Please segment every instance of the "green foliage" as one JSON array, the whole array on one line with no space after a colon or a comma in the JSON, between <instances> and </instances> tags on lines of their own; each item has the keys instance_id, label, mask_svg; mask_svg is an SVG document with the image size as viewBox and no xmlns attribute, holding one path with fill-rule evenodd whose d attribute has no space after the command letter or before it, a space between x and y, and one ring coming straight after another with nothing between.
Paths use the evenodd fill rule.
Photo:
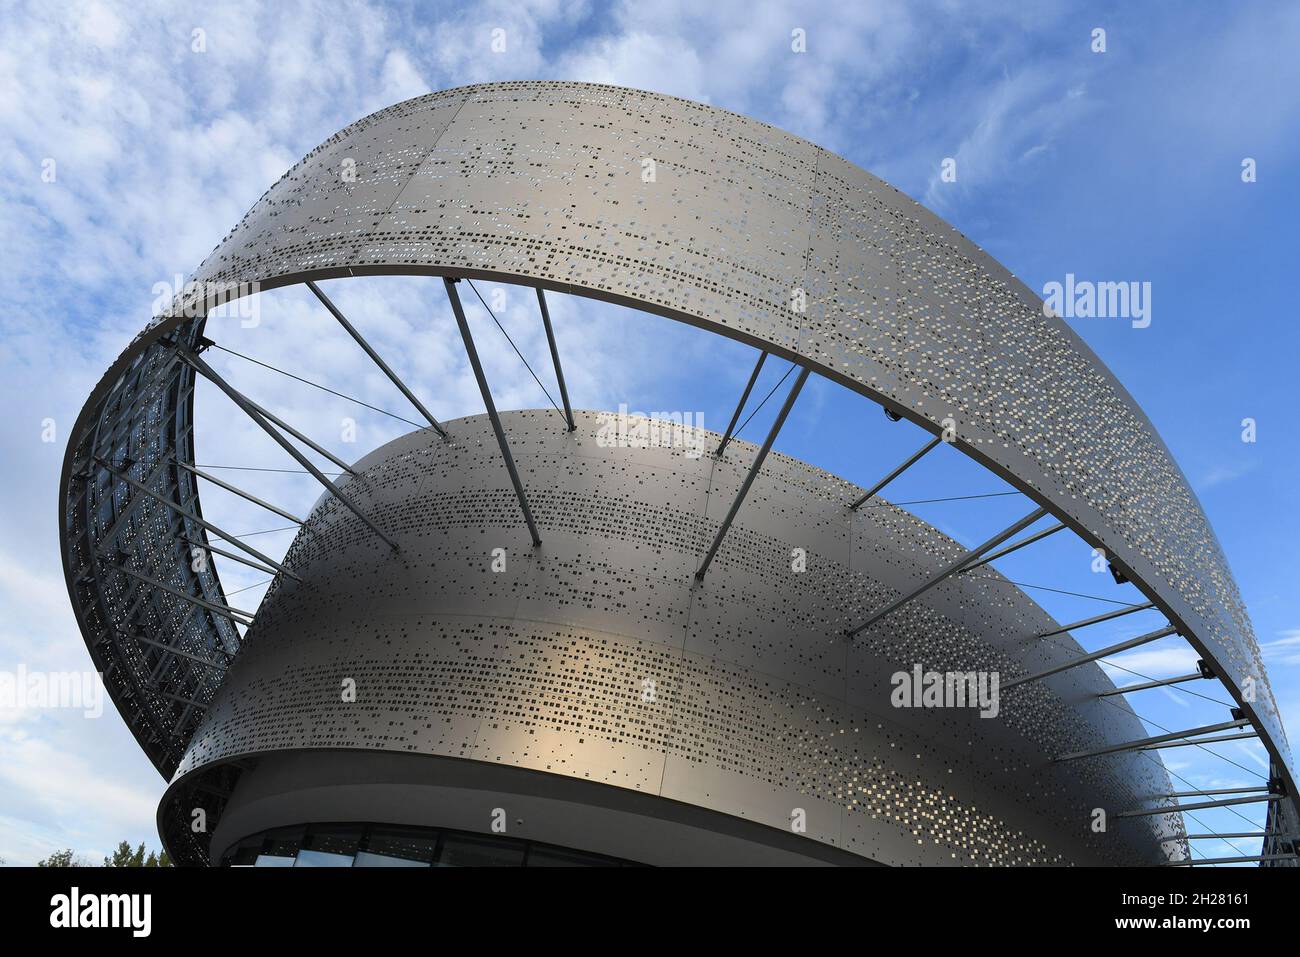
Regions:
<instances>
[{"instance_id":1,"label":"green foliage","mask_svg":"<svg viewBox=\"0 0 1300 957\"><path fill-rule=\"evenodd\" d=\"M128 842L122 840L111 857L105 857L103 863L104 867L141 867L144 859L144 843L140 844L138 850L133 851Z\"/></svg>"},{"instance_id":2,"label":"green foliage","mask_svg":"<svg viewBox=\"0 0 1300 957\"><path fill-rule=\"evenodd\" d=\"M64 867L74 867L85 866L85 862L75 857L74 852L71 848L54 852L47 858L38 862L36 866L45 868Z\"/></svg>"},{"instance_id":3,"label":"green foliage","mask_svg":"<svg viewBox=\"0 0 1300 957\"><path fill-rule=\"evenodd\" d=\"M128 842L124 840L118 846L115 852L109 857L104 858L104 867L170 867L171 863L165 851L157 852L150 851L146 858L144 842L141 842L137 848L133 850Z\"/></svg>"},{"instance_id":4,"label":"green foliage","mask_svg":"<svg viewBox=\"0 0 1300 957\"><path fill-rule=\"evenodd\" d=\"M151 851L146 855L144 842L133 850L128 842L122 840L111 856L103 858L103 867L171 867L172 863L165 851ZM71 848L51 853L47 858L38 862L37 867L84 867L91 866L90 862L78 857Z\"/></svg>"}]
</instances>

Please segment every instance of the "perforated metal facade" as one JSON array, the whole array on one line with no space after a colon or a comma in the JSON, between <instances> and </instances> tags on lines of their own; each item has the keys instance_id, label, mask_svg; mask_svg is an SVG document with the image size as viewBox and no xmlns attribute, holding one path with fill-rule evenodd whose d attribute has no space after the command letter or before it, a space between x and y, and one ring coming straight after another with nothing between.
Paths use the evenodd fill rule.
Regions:
<instances>
[{"instance_id":1,"label":"perforated metal facade","mask_svg":"<svg viewBox=\"0 0 1300 957\"><path fill-rule=\"evenodd\" d=\"M1294 794L1289 752L1248 619L1218 543L1182 474L1133 400L1062 321L1044 316L1038 298L963 236L893 188L837 156L767 125L708 106L618 87L522 81L461 88L406 101L357 122L322 144L277 182L205 261L194 278L205 285L255 284L264 290L313 278L394 273L490 277L614 301L697 325L791 358L937 433L945 416L955 420L956 446L1007 479L1108 555L1208 659L1258 728ZM69 586L89 646L116 701L160 771L171 775L240 642L221 607L215 572L190 572L184 543L206 540L191 479L173 460L190 461L189 368L173 361L166 340L192 342L202 327L202 304L183 297L136 340L96 389L76 425L65 463L61 521ZM823 628L844 625L832 605L810 605L799 625L812 638L783 659L782 679L828 695L858 674ZM745 602L724 608L710 592L692 610L724 635L755 614ZM189 517L158 508L98 462L98 458L173 501L191 504ZM837 529L843 502L809 495L803 523L820 514L819 533ZM737 664L764 670L789 646L774 638L747 648ZM681 614L682 607L668 601L642 609L648 627ZM726 550L760 563L742 522ZM950 644L942 628L913 648L939 655ZM688 590L690 568L659 569L674 589ZM723 638L701 636L682 650L704 654ZM216 610L177 600L169 588L210 599ZM700 531L689 523L676 530L697 546ZM867 551L844 529L844 548ZM1240 700L1247 679L1255 686L1254 701Z\"/></svg>"},{"instance_id":2,"label":"perforated metal facade","mask_svg":"<svg viewBox=\"0 0 1300 957\"><path fill-rule=\"evenodd\" d=\"M996 573L966 577L910 605L855 642L843 638L844 627L964 549L899 508L845 509L856 487L793 459L772 455L704 585L692 587L692 572L757 450L738 441L717 461L678 449L601 447L598 416L578 412L576 433L559 431L550 412L517 412L503 417L542 532L543 546L533 550L485 416L449 422L450 444L428 431L411 434L367 456L344 491L399 542L394 554L333 498L322 501L284 559L303 582L281 580L264 601L243 651L186 752L171 799L182 809L195 806L205 767L264 754L319 749L388 749L503 764L629 788L789 830L794 809L804 809L809 837L889 864L977 864L1154 863L1180 848L1176 816L1117 821L1106 834L1090 832L1092 808L1129 809L1170 788L1163 766L1148 753L1053 765L1054 756L1142 736L1142 724L1126 709L1095 697L1112 686L1096 665L1005 693L996 719L969 709L899 710L890 706L891 675L919 660L929 670L1023 672L1078 656L1074 641L1025 641L1055 623ZM807 571L791 571L794 548L807 549ZM710 433L686 444L714 448L719 437ZM345 678L356 682L355 702L340 694ZM506 548L503 571L492 568L497 548ZM184 831L167 835L170 847L185 846Z\"/></svg>"}]
</instances>

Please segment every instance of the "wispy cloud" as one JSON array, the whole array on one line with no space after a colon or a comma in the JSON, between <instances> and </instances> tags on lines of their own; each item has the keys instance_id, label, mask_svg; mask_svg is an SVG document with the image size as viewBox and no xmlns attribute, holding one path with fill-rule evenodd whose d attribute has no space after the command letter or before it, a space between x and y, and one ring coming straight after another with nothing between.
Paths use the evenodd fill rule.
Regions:
<instances>
[{"instance_id":1,"label":"wispy cloud","mask_svg":"<svg viewBox=\"0 0 1300 957\"><path fill-rule=\"evenodd\" d=\"M1259 643L1266 662L1269 666L1284 665L1295 665L1300 664L1300 629L1293 629L1282 633L1281 637Z\"/></svg>"},{"instance_id":2,"label":"wispy cloud","mask_svg":"<svg viewBox=\"0 0 1300 957\"><path fill-rule=\"evenodd\" d=\"M1116 655L1100 664L1118 684L1135 683L1139 681L1134 672L1154 678L1171 677L1196 671L1196 666L1199 656L1192 648L1177 640L1165 642L1163 647L1147 648Z\"/></svg>"},{"instance_id":3,"label":"wispy cloud","mask_svg":"<svg viewBox=\"0 0 1300 957\"><path fill-rule=\"evenodd\" d=\"M1204 473L1196 482L1196 488L1200 491L1206 491L1234 481L1248 475L1258 467L1258 460L1254 458L1243 458L1237 462L1229 463L1220 462Z\"/></svg>"}]
</instances>

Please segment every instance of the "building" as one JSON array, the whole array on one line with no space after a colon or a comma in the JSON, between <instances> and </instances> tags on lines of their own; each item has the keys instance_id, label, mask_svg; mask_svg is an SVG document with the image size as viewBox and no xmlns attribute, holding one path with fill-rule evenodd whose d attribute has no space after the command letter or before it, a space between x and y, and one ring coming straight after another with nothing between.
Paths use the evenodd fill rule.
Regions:
<instances>
[{"instance_id":1,"label":"building","mask_svg":"<svg viewBox=\"0 0 1300 957\"><path fill-rule=\"evenodd\" d=\"M714 107L623 88L560 82L510 82L447 90L385 108L333 136L282 176L197 270L194 284L136 338L93 391L72 432L61 483L60 516L68 587L88 647L121 714L168 783L157 817L166 848L181 863L581 863L1161 864L1188 860L1188 842L1160 746L1256 734L1272 755L1271 783L1245 799L1269 804L1260 863L1293 864L1297 823L1292 759L1248 618L1216 538L1185 479L1141 410L1087 347L1022 284L953 228L872 175L798 137ZM224 298L306 282L430 424L368 454L326 490L283 559L262 554L202 517L191 396L201 375L309 467L298 432L225 382L203 359L208 310ZM545 292L590 296L698 326L798 364L771 435L757 445L684 426L668 442L645 439L648 424L570 410ZM1168 624L1122 644L1125 648L1178 633L1202 656L1201 673L1156 682L1216 681L1237 704L1213 724L1152 737L1097 664L1070 635L1093 621L1061 625L984 561L1053 533L1074 534L1104 553L1117 580L1132 581ZM440 424L313 282L395 273L442 277L489 414ZM869 490L767 449L812 373L859 393L934 437ZM496 412L460 302L461 280L488 279L536 288L565 412ZM976 548L966 548L878 496L889 479L945 439L1025 495L1025 518ZM998 676L996 707L895 707L896 674ZM229 607L213 564L192 560L197 547L277 574L256 615Z\"/></svg>"}]
</instances>

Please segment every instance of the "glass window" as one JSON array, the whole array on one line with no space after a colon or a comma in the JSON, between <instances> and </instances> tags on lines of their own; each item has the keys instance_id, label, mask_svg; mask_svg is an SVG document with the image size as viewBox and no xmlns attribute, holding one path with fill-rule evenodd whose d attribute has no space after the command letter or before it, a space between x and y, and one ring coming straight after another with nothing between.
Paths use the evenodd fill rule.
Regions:
<instances>
[{"instance_id":1,"label":"glass window","mask_svg":"<svg viewBox=\"0 0 1300 957\"><path fill-rule=\"evenodd\" d=\"M294 858L301 846L305 828L301 827L281 828L267 832L262 843L261 854Z\"/></svg>"},{"instance_id":2,"label":"glass window","mask_svg":"<svg viewBox=\"0 0 1300 957\"><path fill-rule=\"evenodd\" d=\"M534 845L530 849L526 863L528 867L580 867L603 866L618 866L617 863L605 858L559 848Z\"/></svg>"},{"instance_id":3,"label":"glass window","mask_svg":"<svg viewBox=\"0 0 1300 957\"><path fill-rule=\"evenodd\" d=\"M387 856L366 851L359 851L355 857L353 866L358 867L431 867L431 863L427 861L413 860Z\"/></svg>"},{"instance_id":4,"label":"glass window","mask_svg":"<svg viewBox=\"0 0 1300 957\"><path fill-rule=\"evenodd\" d=\"M377 858L410 862L414 864L428 866L434 859L440 832L432 829L376 826L369 829L361 847L361 852ZM358 853L358 865L362 856Z\"/></svg>"},{"instance_id":5,"label":"glass window","mask_svg":"<svg viewBox=\"0 0 1300 957\"><path fill-rule=\"evenodd\" d=\"M436 828L354 823L328 824L280 828L246 837L227 851L221 863L226 866L377 867L424 867L433 866L486 867L549 867L636 866L630 862L551 845L536 844L515 837L441 830Z\"/></svg>"},{"instance_id":6,"label":"glass window","mask_svg":"<svg viewBox=\"0 0 1300 957\"><path fill-rule=\"evenodd\" d=\"M253 866L259 853L262 841L258 840L254 843L244 842L234 850L228 853L225 863L230 866Z\"/></svg>"},{"instance_id":7,"label":"glass window","mask_svg":"<svg viewBox=\"0 0 1300 957\"><path fill-rule=\"evenodd\" d=\"M360 844L363 830L360 825L334 825L312 825L308 827L302 848L327 854L352 856Z\"/></svg>"},{"instance_id":8,"label":"glass window","mask_svg":"<svg viewBox=\"0 0 1300 957\"><path fill-rule=\"evenodd\" d=\"M354 857L350 854L338 854L308 849L304 849L299 852L294 866L301 867L352 867Z\"/></svg>"},{"instance_id":9,"label":"glass window","mask_svg":"<svg viewBox=\"0 0 1300 957\"><path fill-rule=\"evenodd\" d=\"M443 840L438 859L438 866L522 866L525 846L522 842L517 842L509 839L460 835L446 835Z\"/></svg>"}]
</instances>

